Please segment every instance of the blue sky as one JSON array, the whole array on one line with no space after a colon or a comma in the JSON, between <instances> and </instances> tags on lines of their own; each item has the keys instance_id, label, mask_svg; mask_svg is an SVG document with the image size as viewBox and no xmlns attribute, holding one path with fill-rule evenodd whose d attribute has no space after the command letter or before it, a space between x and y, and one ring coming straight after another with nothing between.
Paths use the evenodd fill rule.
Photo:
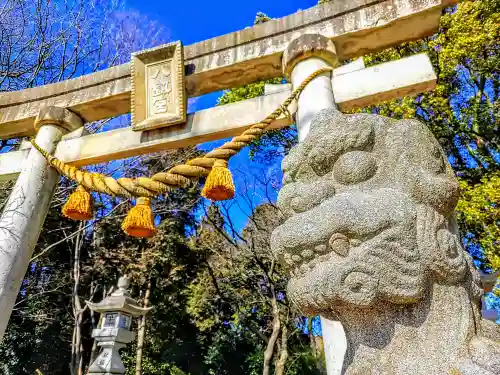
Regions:
<instances>
[{"instance_id":1,"label":"blue sky","mask_svg":"<svg viewBox=\"0 0 500 375\"><path fill-rule=\"evenodd\" d=\"M252 24L257 12L261 11L274 18L294 13L299 9L304 9L317 5L317 0L274 0L232 1L226 0L204 1L197 0L185 1L168 0L164 1L127 0L127 8L137 10L151 19L161 22L167 30L172 40L180 40L186 45L242 29Z\"/></svg>"}]
</instances>

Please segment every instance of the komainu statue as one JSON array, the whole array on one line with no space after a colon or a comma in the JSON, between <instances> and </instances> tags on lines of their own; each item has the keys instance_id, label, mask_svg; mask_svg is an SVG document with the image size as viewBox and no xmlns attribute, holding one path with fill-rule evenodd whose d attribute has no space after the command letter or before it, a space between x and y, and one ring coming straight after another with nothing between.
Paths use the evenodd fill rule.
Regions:
<instances>
[{"instance_id":1,"label":"komainu statue","mask_svg":"<svg viewBox=\"0 0 500 375\"><path fill-rule=\"evenodd\" d=\"M500 374L500 356L499 331L494 323L481 319L479 308L481 293L478 276L461 244L454 213L459 194L459 187L444 153L430 131L420 122L413 120L395 120L376 115L365 114L345 115L336 110L324 110L314 119L307 139L293 149L283 162L284 186L279 195L278 203L287 220L272 233L272 248L275 255L291 272L288 288L288 297L306 314L320 314L327 318L340 321L345 329L348 345L342 373L349 375L495 375Z\"/></svg>"}]
</instances>

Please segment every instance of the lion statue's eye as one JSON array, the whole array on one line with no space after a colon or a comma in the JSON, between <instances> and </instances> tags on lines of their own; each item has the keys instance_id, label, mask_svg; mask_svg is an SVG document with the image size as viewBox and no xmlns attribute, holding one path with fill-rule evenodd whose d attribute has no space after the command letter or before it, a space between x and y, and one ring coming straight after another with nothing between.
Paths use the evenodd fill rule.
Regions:
<instances>
[{"instance_id":1,"label":"lion statue's eye","mask_svg":"<svg viewBox=\"0 0 500 375\"><path fill-rule=\"evenodd\" d=\"M308 163L317 175L321 177L330 172L332 164L329 159L329 154L324 149L320 148L315 148L309 153L308 158Z\"/></svg>"},{"instance_id":2,"label":"lion statue's eye","mask_svg":"<svg viewBox=\"0 0 500 375\"><path fill-rule=\"evenodd\" d=\"M376 160L369 152L359 151L350 151L339 157L333 168L333 175L336 181L344 185L350 185L360 183L369 179L377 172L377 164Z\"/></svg>"}]
</instances>

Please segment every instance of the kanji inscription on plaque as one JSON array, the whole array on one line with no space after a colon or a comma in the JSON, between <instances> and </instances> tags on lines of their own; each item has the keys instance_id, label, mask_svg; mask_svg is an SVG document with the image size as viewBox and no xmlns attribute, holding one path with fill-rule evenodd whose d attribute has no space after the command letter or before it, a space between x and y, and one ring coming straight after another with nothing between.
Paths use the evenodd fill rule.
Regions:
<instances>
[{"instance_id":1,"label":"kanji inscription on plaque","mask_svg":"<svg viewBox=\"0 0 500 375\"><path fill-rule=\"evenodd\" d=\"M184 80L184 71L183 50L182 43L178 41L132 54L131 73L132 93L131 102L132 126L133 130L141 131L154 129L178 124L186 121L186 98Z\"/></svg>"}]
</instances>

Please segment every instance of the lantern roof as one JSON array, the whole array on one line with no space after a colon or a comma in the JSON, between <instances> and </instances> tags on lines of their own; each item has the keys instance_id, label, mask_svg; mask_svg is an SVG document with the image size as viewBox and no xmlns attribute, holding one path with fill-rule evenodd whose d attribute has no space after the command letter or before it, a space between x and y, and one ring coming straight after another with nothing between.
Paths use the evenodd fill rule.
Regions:
<instances>
[{"instance_id":1,"label":"lantern roof","mask_svg":"<svg viewBox=\"0 0 500 375\"><path fill-rule=\"evenodd\" d=\"M480 275L481 281L485 290L485 292L490 292L494 287L498 281L498 279L500 276L500 270L495 272L489 273L480 272Z\"/></svg>"},{"instance_id":2,"label":"lantern roof","mask_svg":"<svg viewBox=\"0 0 500 375\"><path fill-rule=\"evenodd\" d=\"M145 315L152 309L151 307L147 308L141 307L135 299L131 298L128 289L130 285L130 278L126 276L123 276L119 278L117 285L117 290L110 295L106 297L99 303L93 303L86 300L86 303L92 311L100 313L115 311L121 312L135 316L140 316Z\"/></svg>"}]
</instances>

